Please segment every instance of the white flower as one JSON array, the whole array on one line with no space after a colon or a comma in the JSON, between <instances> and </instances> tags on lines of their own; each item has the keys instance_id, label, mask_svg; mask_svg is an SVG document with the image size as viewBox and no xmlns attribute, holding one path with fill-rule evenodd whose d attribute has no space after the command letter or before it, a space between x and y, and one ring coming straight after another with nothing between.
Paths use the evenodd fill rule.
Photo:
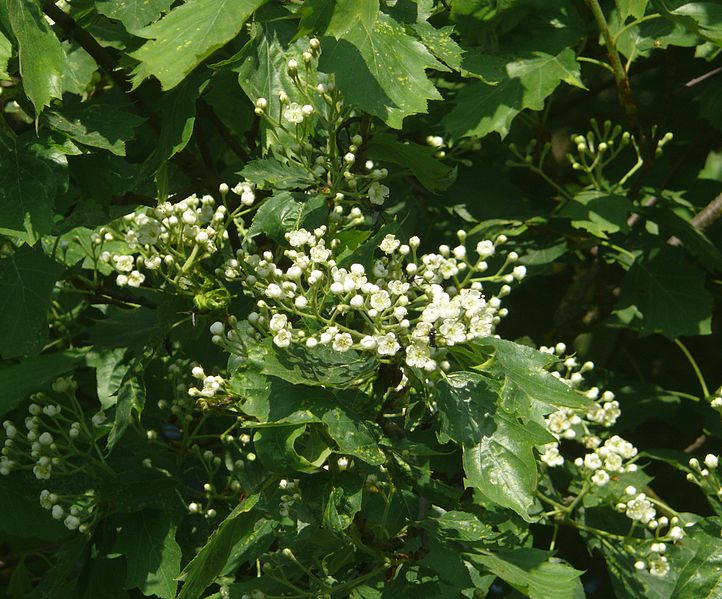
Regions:
<instances>
[{"instance_id":1,"label":"white flower","mask_svg":"<svg viewBox=\"0 0 722 599\"><path fill-rule=\"evenodd\" d=\"M288 323L288 319L286 315L278 313L273 315L269 323L269 329L275 332L278 332L286 328Z\"/></svg>"},{"instance_id":2,"label":"white flower","mask_svg":"<svg viewBox=\"0 0 722 599\"><path fill-rule=\"evenodd\" d=\"M384 290L379 291L374 293L370 296L369 305L374 309L380 312L390 307L391 305L391 300L388 292Z\"/></svg>"},{"instance_id":3,"label":"white flower","mask_svg":"<svg viewBox=\"0 0 722 599\"><path fill-rule=\"evenodd\" d=\"M242 192L240 197L241 203L245 206L250 206L254 204L255 198L255 194L249 187Z\"/></svg>"},{"instance_id":4,"label":"white flower","mask_svg":"<svg viewBox=\"0 0 722 599\"><path fill-rule=\"evenodd\" d=\"M612 472L618 472L622 470L623 465L623 461L621 457L617 454L613 453L607 457L604 462L604 467L608 470Z\"/></svg>"},{"instance_id":5,"label":"white flower","mask_svg":"<svg viewBox=\"0 0 722 599\"><path fill-rule=\"evenodd\" d=\"M495 248L494 243L490 240L482 240L476 245L476 250L479 255L479 257L483 259L492 256L495 252Z\"/></svg>"},{"instance_id":6,"label":"white flower","mask_svg":"<svg viewBox=\"0 0 722 599\"><path fill-rule=\"evenodd\" d=\"M600 457L596 453L587 454L584 458L584 466L591 470L596 470L602 467L602 462Z\"/></svg>"},{"instance_id":7,"label":"white flower","mask_svg":"<svg viewBox=\"0 0 722 599\"><path fill-rule=\"evenodd\" d=\"M466 341L466 330L463 323L450 319L446 319L440 327L439 331L444 338L446 344L451 346L458 343L462 343Z\"/></svg>"},{"instance_id":8,"label":"white flower","mask_svg":"<svg viewBox=\"0 0 722 599\"><path fill-rule=\"evenodd\" d=\"M40 505L45 509L52 509L53 505L51 494L47 489L43 489L40 494Z\"/></svg>"},{"instance_id":9,"label":"white flower","mask_svg":"<svg viewBox=\"0 0 722 599\"><path fill-rule=\"evenodd\" d=\"M363 337L360 342L360 346L365 350L369 351L371 350L375 350L377 346L377 340L372 336L366 335L368 336Z\"/></svg>"},{"instance_id":10,"label":"white flower","mask_svg":"<svg viewBox=\"0 0 722 599\"><path fill-rule=\"evenodd\" d=\"M39 461L33 468L33 472L35 476L38 480L46 480L50 478L51 474L52 467L50 463L42 463Z\"/></svg>"},{"instance_id":11,"label":"white flower","mask_svg":"<svg viewBox=\"0 0 722 599\"><path fill-rule=\"evenodd\" d=\"M393 253L400 245L400 241L398 241L394 235L388 234L390 235L386 235L380 244L379 247L383 252L389 255Z\"/></svg>"},{"instance_id":12,"label":"white flower","mask_svg":"<svg viewBox=\"0 0 722 599\"><path fill-rule=\"evenodd\" d=\"M593 483L598 486L603 486L607 485L610 479L609 474L604 470L597 470L591 478Z\"/></svg>"},{"instance_id":13,"label":"white flower","mask_svg":"<svg viewBox=\"0 0 722 599\"><path fill-rule=\"evenodd\" d=\"M707 454L704 460L706 466L711 469L714 469L718 467L718 457L712 454Z\"/></svg>"},{"instance_id":14,"label":"white flower","mask_svg":"<svg viewBox=\"0 0 722 599\"><path fill-rule=\"evenodd\" d=\"M52 509L51 514L53 519L59 520L63 517L64 513L64 509L60 505L56 504L51 507L53 508Z\"/></svg>"},{"instance_id":15,"label":"white flower","mask_svg":"<svg viewBox=\"0 0 722 599\"><path fill-rule=\"evenodd\" d=\"M273 341L276 346L280 348L285 348L289 346L292 340L292 335L289 330L284 329L280 329L274 337Z\"/></svg>"},{"instance_id":16,"label":"white flower","mask_svg":"<svg viewBox=\"0 0 722 599\"><path fill-rule=\"evenodd\" d=\"M410 283L400 280L392 280L387 285L389 292L395 295L404 295L409 291L410 287Z\"/></svg>"},{"instance_id":17,"label":"white flower","mask_svg":"<svg viewBox=\"0 0 722 599\"><path fill-rule=\"evenodd\" d=\"M284 294L280 286L274 283L268 284L265 294L267 297L276 299L281 297Z\"/></svg>"},{"instance_id":18,"label":"white flower","mask_svg":"<svg viewBox=\"0 0 722 599\"><path fill-rule=\"evenodd\" d=\"M554 443L550 443L543 446L544 451L540 457L541 461L552 467L560 466L564 464L564 458L560 455L558 444Z\"/></svg>"},{"instance_id":19,"label":"white flower","mask_svg":"<svg viewBox=\"0 0 722 599\"><path fill-rule=\"evenodd\" d=\"M650 558L648 566L649 566L649 573L654 576L659 577L663 577L669 572L670 568L667 558L665 556L657 555L653 556L655 557Z\"/></svg>"},{"instance_id":20,"label":"white flower","mask_svg":"<svg viewBox=\"0 0 722 599\"><path fill-rule=\"evenodd\" d=\"M80 524L80 520L74 515L68 515L64 521L64 525L70 530L76 530Z\"/></svg>"},{"instance_id":21,"label":"white flower","mask_svg":"<svg viewBox=\"0 0 722 599\"><path fill-rule=\"evenodd\" d=\"M377 351L379 355L386 355L393 356L400 350L400 346L396 339L395 335L392 333L386 333L388 334L375 336L375 340L377 345Z\"/></svg>"},{"instance_id":22,"label":"white flower","mask_svg":"<svg viewBox=\"0 0 722 599\"><path fill-rule=\"evenodd\" d=\"M444 145L444 141L442 137L429 135L426 139L427 144L431 146L431 147L438 148L442 147Z\"/></svg>"},{"instance_id":23,"label":"white flower","mask_svg":"<svg viewBox=\"0 0 722 599\"><path fill-rule=\"evenodd\" d=\"M288 232L285 236L287 240L292 247L300 247L307 244L314 239L312 234L305 229L300 229Z\"/></svg>"},{"instance_id":24,"label":"white flower","mask_svg":"<svg viewBox=\"0 0 722 599\"><path fill-rule=\"evenodd\" d=\"M515 266L512 272L512 276L516 279L520 281L526 276L527 271L526 267L522 265L517 265L519 266Z\"/></svg>"},{"instance_id":25,"label":"white flower","mask_svg":"<svg viewBox=\"0 0 722 599\"><path fill-rule=\"evenodd\" d=\"M348 351L352 347L353 343L353 339L349 333L340 333L335 335L333 343L332 348L337 351L342 352Z\"/></svg>"},{"instance_id":26,"label":"white flower","mask_svg":"<svg viewBox=\"0 0 722 599\"><path fill-rule=\"evenodd\" d=\"M627 502L626 509L626 516L635 521L639 521L645 524L649 522L655 517L656 513L650 501L646 499L646 494L640 493L637 497Z\"/></svg>"},{"instance_id":27,"label":"white flower","mask_svg":"<svg viewBox=\"0 0 722 599\"><path fill-rule=\"evenodd\" d=\"M293 102L283 111L283 116L287 121L291 123L298 124L302 123L304 119L304 115L302 107L297 103Z\"/></svg>"},{"instance_id":28,"label":"white flower","mask_svg":"<svg viewBox=\"0 0 722 599\"><path fill-rule=\"evenodd\" d=\"M382 205L385 201L390 191L388 187L377 182L372 182L368 189L368 193L369 199L372 204L378 205Z\"/></svg>"},{"instance_id":29,"label":"white flower","mask_svg":"<svg viewBox=\"0 0 722 599\"><path fill-rule=\"evenodd\" d=\"M424 368L430 359L431 356L429 347L422 343L416 342L409 345L406 349L406 364L411 367Z\"/></svg>"},{"instance_id":30,"label":"white flower","mask_svg":"<svg viewBox=\"0 0 722 599\"><path fill-rule=\"evenodd\" d=\"M131 255L118 255L113 257L113 262L115 263L115 267L118 272L129 272L133 270L134 262L134 257Z\"/></svg>"},{"instance_id":31,"label":"white flower","mask_svg":"<svg viewBox=\"0 0 722 599\"><path fill-rule=\"evenodd\" d=\"M133 270L128 276L127 281L127 285L131 287L138 288L145 280L145 275L137 270Z\"/></svg>"}]
</instances>

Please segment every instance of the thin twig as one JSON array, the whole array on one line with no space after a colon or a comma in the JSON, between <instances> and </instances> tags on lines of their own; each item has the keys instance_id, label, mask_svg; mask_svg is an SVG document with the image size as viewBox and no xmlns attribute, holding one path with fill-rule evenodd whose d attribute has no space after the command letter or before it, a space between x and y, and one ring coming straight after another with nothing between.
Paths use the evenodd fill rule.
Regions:
<instances>
[{"instance_id":1,"label":"thin twig","mask_svg":"<svg viewBox=\"0 0 722 599\"><path fill-rule=\"evenodd\" d=\"M606 49L615 79L621 105L630 123L638 137L643 156L646 160L651 158L648 140L640 125L638 117L639 111L632 92L629 77L623 65L605 16L597 0L586 0L601 33L605 40Z\"/></svg>"}]
</instances>

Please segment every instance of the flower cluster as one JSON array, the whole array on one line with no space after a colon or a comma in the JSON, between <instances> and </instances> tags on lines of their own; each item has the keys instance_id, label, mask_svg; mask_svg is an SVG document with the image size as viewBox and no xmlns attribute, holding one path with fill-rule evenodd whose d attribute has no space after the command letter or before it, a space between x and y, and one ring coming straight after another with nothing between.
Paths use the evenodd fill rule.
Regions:
<instances>
[{"instance_id":1,"label":"flower cluster","mask_svg":"<svg viewBox=\"0 0 722 599\"><path fill-rule=\"evenodd\" d=\"M240 254L225 270L232 269L251 295L262 298L257 303L259 310L249 315L248 322L257 332L271 336L279 349L302 343L310 349L323 345L339 352L355 350L374 354L384 360L402 354L407 366L434 372L443 364L448 347L493 334L494 327L508 312L501 307L501 297L509 293L511 283L524 279L526 267L512 265L519 258L514 251L507 254L495 274L485 275L498 246L506 242L505 238L478 241L473 258L467 250L465 232L459 230L457 247L440 246L437 253L419 254L419 237L413 237L405 244L389 233L378 244L378 254L370 268L343 258L343 249L337 239L328 239L327 228L323 226L313 231L298 229L285 234L289 247L278 260L270 250L260 254ZM483 284L497 284L498 294L486 296ZM218 332L224 330L218 322Z\"/></svg>"},{"instance_id":2,"label":"flower cluster","mask_svg":"<svg viewBox=\"0 0 722 599\"><path fill-rule=\"evenodd\" d=\"M583 484L580 496L596 488L607 487L612 480L620 480L624 475L636 472L638 451L634 445L618 435L605 437L603 431L614 425L621 413L619 403L611 391L601 391L597 386L584 390L584 374L594 370L592 361L579 364L575 357L566 355L566 344L560 343L553 347L540 347L541 351L557 356L560 360L552 374L572 388L585 395L593 403L585 410L560 409L546 417L547 428L559 441L547 444L543 448L540 461L550 468L559 467L566 463L560 445L560 440L572 440L581 443L585 449L585 454L574 459L573 464L579 474ZM684 531L679 525L679 517L658 516L656 500L629 484L620 494L613 490L612 500L616 509L632 521L632 528L640 526L648 530L653 538L638 539L627 548L632 552L643 557L635 562L635 569L639 571L646 570L654 576L665 576L669 570L669 563L664 554L668 543L676 543L684 537Z\"/></svg>"},{"instance_id":3,"label":"flower cluster","mask_svg":"<svg viewBox=\"0 0 722 599\"><path fill-rule=\"evenodd\" d=\"M656 501L643 492L639 492L634 486L628 486L625 490L625 497L617 503L616 509L624 514L636 525L642 525L654 534L653 538L642 545L646 554L645 559L640 559L635 562L634 566L636 570L641 571L648 570L653 576L662 577L668 573L670 568L668 560L665 554L668 544L678 543L686 536L677 516L669 518L665 516L658 516L655 506Z\"/></svg>"},{"instance_id":4,"label":"flower cluster","mask_svg":"<svg viewBox=\"0 0 722 599\"><path fill-rule=\"evenodd\" d=\"M56 477L61 479L71 475L83 459L89 457L88 443L94 443L92 423L90 427L79 410L76 401L65 407L41 392L32 397L22 431L13 421L5 420L3 424L5 439L0 460L0 474L7 476L15 470L31 470L37 480L46 481ZM92 489L80 495L60 495L45 489L40 494L40 505L51 511L52 518L63 521L67 528L85 532L93 518L94 502L94 493ZM76 386L75 382L68 378L60 378L53 385L53 391L73 397Z\"/></svg>"},{"instance_id":5,"label":"flower cluster","mask_svg":"<svg viewBox=\"0 0 722 599\"><path fill-rule=\"evenodd\" d=\"M719 463L719 456L712 454L707 454L702 462L696 458L689 459L689 466L692 471L687 474L687 480L697 485L709 496L722 500L722 481L717 470Z\"/></svg>"},{"instance_id":6,"label":"flower cluster","mask_svg":"<svg viewBox=\"0 0 722 599\"><path fill-rule=\"evenodd\" d=\"M113 223L103 239L123 239L129 251L124 253L112 253L104 250L100 255L100 260L110 265L116 273L116 283L120 286L138 287L143 284L148 274L153 274L164 283L183 289L191 289L203 283L194 280L197 269L190 268L196 261L205 259L217 253L228 239L228 225L236 218L252 207L255 201L254 185L242 181L231 190L225 183L220 186L220 193L223 203L219 204L209 195L198 197L194 194L176 203L164 202L154 208L142 207ZM233 210L229 209L226 202L230 191L235 195L238 206Z\"/></svg>"},{"instance_id":7,"label":"flower cluster","mask_svg":"<svg viewBox=\"0 0 722 599\"><path fill-rule=\"evenodd\" d=\"M552 374L567 385L580 391L593 403L583 412L566 408L560 409L546 417L547 429L558 439L579 440L589 452L583 457L579 457L574 462L595 485L604 486L608 484L611 475L636 471L636 465L630 462L637 454L637 449L630 443L615 435L603 441L594 430L599 427L608 428L614 425L621 413L618 402L611 391L602 391L596 386L584 391L580 389L584 382L584 374L593 370L595 365L591 362L578 363L575 357L566 355L566 345L562 342L553 347L541 347L540 351L558 356L560 360ZM561 466L566 462L560 451L559 442L546 444L540 458L542 462L551 467Z\"/></svg>"},{"instance_id":8,"label":"flower cluster","mask_svg":"<svg viewBox=\"0 0 722 599\"><path fill-rule=\"evenodd\" d=\"M360 133L341 126L351 114L351 108L344 105L342 96L335 87L333 81L317 71L316 62L321 52L321 45L319 39L311 38L306 49L288 58L286 72L288 82L275 98L256 98L254 111L266 121L273 136L281 141L273 151L288 164L307 171L310 178L316 182L319 192L327 195L333 206L330 216L330 223L355 226L366 219L360 208L371 205L380 206L386 202L390 192L389 188L380 182L388 176L388 170L380 167L371 160L359 160L359 154L366 140ZM340 137L340 131L347 134Z\"/></svg>"},{"instance_id":9,"label":"flower cluster","mask_svg":"<svg viewBox=\"0 0 722 599\"><path fill-rule=\"evenodd\" d=\"M192 387L188 389L188 395L192 397L201 398L211 398L217 395L222 395L226 390L226 382L221 376L207 375L201 366L195 366L192 370L192 374L194 378L202 383L202 388Z\"/></svg>"}]
</instances>

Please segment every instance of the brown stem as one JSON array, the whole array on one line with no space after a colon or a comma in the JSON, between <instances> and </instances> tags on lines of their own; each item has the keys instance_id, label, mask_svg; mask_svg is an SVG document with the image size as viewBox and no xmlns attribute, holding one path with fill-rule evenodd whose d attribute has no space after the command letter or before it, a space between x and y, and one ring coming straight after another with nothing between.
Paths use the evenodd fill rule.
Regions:
<instances>
[{"instance_id":1,"label":"brown stem","mask_svg":"<svg viewBox=\"0 0 722 599\"><path fill-rule=\"evenodd\" d=\"M691 224L699 230L703 230L712 224L722 216L722 192L710 202L696 215L691 220Z\"/></svg>"},{"instance_id":2,"label":"brown stem","mask_svg":"<svg viewBox=\"0 0 722 599\"><path fill-rule=\"evenodd\" d=\"M642 156L646 161L652 158L648 140L640 125L638 117L639 111L633 95L629 78L623 65L605 16L597 0L585 0L593 15L598 27L605 40L606 49L616 82L620 103L631 125L638 137Z\"/></svg>"}]
</instances>

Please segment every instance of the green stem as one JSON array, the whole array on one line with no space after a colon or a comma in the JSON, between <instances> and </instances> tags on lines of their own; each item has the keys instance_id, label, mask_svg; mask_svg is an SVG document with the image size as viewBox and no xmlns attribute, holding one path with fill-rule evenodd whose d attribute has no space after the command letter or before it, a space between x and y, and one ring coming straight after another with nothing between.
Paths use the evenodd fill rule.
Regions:
<instances>
[{"instance_id":1,"label":"green stem","mask_svg":"<svg viewBox=\"0 0 722 599\"><path fill-rule=\"evenodd\" d=\"M582 56L578 56L576 60L579 62L584 62L596 65L605 69L614 74L614 69L607 63L594 59Z\"/></svg>"},{"instance_id":2,"label":"green stem","mask_svg":"<svg viewBox=\"0 0 722 599\"><path fill-rule=\"evenodd\" d=\"M630 29L639 25L644 22L648 21L662 17L661 14L656 13L654 14L645 16L630 23L621 28L613 37L613 43L616 45L622 35Z\"/></svg>"},{"instance_id":3,"label":"green stem","mask_svg":"<svg viewBox=\"0 0 722 599\"><path fill-rule=\"evenodd\" d=\"M692 367L700 385L704 398L708 397L710 394L703 375L697 363L692 355L680 339L675 339L675 343L680 349L682 351Z\"/></svg>"}]
</instances>

